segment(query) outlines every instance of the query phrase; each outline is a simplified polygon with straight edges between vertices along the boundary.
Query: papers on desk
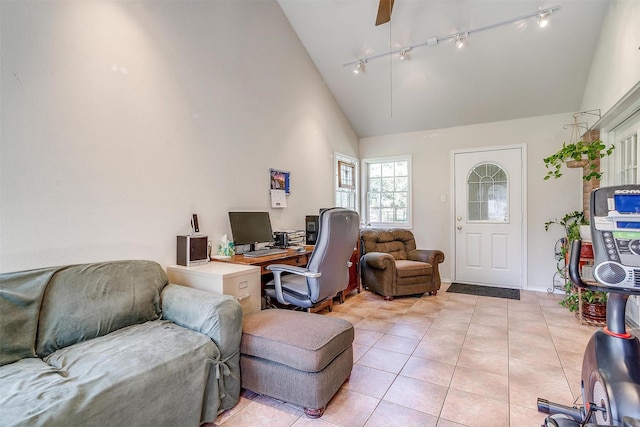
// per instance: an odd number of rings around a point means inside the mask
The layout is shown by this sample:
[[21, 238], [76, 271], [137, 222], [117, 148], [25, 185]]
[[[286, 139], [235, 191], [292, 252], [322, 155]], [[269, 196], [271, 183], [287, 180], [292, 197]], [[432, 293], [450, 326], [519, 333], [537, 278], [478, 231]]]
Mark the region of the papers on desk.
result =
[[274, 208], [283, 208], [287, 207], [286, 196], [286, 190], [271, 189], [271, 207]]

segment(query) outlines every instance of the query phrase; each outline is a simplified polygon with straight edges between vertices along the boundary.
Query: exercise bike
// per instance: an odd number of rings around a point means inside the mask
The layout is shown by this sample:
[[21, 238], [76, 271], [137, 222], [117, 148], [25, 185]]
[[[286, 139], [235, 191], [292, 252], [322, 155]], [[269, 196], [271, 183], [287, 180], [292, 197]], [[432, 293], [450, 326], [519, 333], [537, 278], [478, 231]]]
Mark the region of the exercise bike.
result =
[[592, 427], [609, 426], [640, 427], [640, 340], [626, 331], [625, 322], [625, 309], [629, 295], [640, 295], [640, 185], [606, 187], [594, 190], [590, 196], [590, 212], [594, 259], [594, 276], [596, 283], [584, 283], [579, 272], [581, 240], [575, 240], [571, 248], [569, 270], [571, 280], [578, 287], [609, 293], [607, 305], [606, 326], [596, 331], [585, 349], [581, 377], [582, 407], [572, 407], [550, 402], [538, 397], [538, 411], [550, 414], [544, 421], [543, 427]]

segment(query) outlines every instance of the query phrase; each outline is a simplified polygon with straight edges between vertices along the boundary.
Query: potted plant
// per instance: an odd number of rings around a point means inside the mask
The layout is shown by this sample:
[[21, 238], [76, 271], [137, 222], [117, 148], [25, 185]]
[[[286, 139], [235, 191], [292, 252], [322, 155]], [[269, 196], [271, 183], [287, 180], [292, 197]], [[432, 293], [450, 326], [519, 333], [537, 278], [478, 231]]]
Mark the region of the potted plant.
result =
[[[581, 301], [578, 297], [578, 292], [575, 286], [570, 280], [566, 280], [564, 285], [565, 297], [558, 303], [572, 312], [577, 312], [580, 308], [579, 304], [582, 304], [582, 314], [586, 319], [601, 321], [606, 317], [606, 311], [607, 293], [584, 289], [580, 292], [581, 296]], [[566, 236], [564, 240], [565, 244], [562, 249], [562, 254], [565, 255], [565, 262], [568, 266], [569, 256], [569, 250], [573, 241], [581, 238], [580, 231], [580, 227], [589, 224], [582, 211], [574, 211], [567, 214], [559, 220], [550, 220], [545, 223], [545, 231], [547, 231], [552, 224], [557, 224], [564, 227]], [[583, 245], [581, 251], [581, 257], [586, 258], [593, 258], [592, 247]]]
[[557, 152], [548, 157], [543, 159], [546, 168], [550, 169], [544, 177], [545, 181], [551, 178], [560, 178], [562, 175], [561, 168], [564, 163], [569, 167], [577, 167], [588, 166], [589, 173], [584, 174], [583, 179], [587, 181], [593, 178], [600, 180], [603, 174], [598, 171], [598, 160], [611, 154], [614, 148], [612, 144], [608, 149], [601, 140], [596, 140], [591, 142], [580, 141], [568, 144], [564, 142], [561, 149]]
[[548, 231], [550, 226], [553, 224], [561, 225], [565, 230], [567, 247], [565, 253], [571, 245], [572, 240], [581, 239], [580, 230], [580, 226], [588, 225], [589, 223], [582, 211], [576, 211], [578, 210], [565, 214], [560, 220], [556, 219], [545, 222], [545, 231]]

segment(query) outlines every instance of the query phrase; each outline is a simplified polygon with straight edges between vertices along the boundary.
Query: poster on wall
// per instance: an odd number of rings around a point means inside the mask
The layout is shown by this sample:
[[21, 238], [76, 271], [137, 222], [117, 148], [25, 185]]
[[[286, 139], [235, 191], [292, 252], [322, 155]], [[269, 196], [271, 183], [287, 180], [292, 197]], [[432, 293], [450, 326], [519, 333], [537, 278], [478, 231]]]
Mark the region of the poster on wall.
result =
[[270, 190], [284, 190], [285, 194], [290, 194], [290, 172], [273, 169], [270, 170]]

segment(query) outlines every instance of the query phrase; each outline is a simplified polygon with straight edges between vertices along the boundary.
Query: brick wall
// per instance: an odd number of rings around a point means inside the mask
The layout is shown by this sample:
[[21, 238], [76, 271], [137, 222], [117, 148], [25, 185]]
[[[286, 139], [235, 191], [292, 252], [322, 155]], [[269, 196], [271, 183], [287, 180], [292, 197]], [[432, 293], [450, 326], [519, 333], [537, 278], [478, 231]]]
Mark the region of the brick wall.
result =
[[[600, 187], [600, 180], [593, 178], [588, 181], [583, 180], [583, 211], [586, 219], [589, 220], [589, 200], [592, 190], [596, 189]], [[582, 140], [586, 142], [592, 142], [597, 140], [600, 138], [600, 134], [599, 130], [592, 130], [587, 132], [582, 136]], [[583, 168], [583, 176], [585, 176], [591, 172], [587, 164]], [[599, 172], [600, 170], [600, 159], [598, 159], [592, 163], [597, 165], [596, 171]]]

